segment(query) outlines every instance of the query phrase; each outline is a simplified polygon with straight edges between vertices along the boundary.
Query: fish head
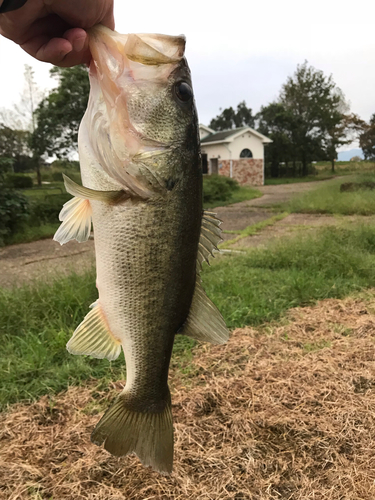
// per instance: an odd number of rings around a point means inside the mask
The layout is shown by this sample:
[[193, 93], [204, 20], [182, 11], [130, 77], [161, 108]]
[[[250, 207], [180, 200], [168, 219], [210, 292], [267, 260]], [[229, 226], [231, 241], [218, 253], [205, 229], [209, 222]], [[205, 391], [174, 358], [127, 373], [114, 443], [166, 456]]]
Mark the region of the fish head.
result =
[[[128, 186], [133, 182], [131, 189], [137, 191], [135, 183], [143, 181], [143, 185], [139, 188], [144, 190], [144, 176], [154, 187], [159, 184], [163, 185], [165, 178], [170, 178], [170, 169], [178, 169], [176, 158], [184, 154], [199, 156], [199, 141], [198, 124], [189, 67], [184, 56], [185, 46], [185, 37], [154, 34], [134, 34], [122, 35], [100, 25], [89, 30], [90, 48], [93, 60], [90, 70], [91, 93], [88, 110], [90, 123], [92, 144], [104, 169], [121, 184]], [[162, 159], [168, 158], [168, 168]]]

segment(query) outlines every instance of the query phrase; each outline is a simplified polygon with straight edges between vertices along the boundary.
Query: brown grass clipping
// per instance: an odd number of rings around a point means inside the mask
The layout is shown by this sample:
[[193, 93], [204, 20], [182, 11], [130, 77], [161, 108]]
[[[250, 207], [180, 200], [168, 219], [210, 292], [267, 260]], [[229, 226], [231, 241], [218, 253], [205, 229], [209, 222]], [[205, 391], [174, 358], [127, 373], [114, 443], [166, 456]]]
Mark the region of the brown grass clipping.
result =
[[189, 367], [182, 371], [174, 368], [171, 375], [175, 432], [175, 462], [173, 475], [166, 477], [143, 467], [135, 457], [116, 458], [90, 443], [90, 434], [104, 408], [117, 392], [101, 393], [97, 386], [74, 387], [56, 397], [45, 397], [33, 404], [15, 406], [1, 417], [0, 498], [9, 500], [24, 499], [120, 500], [183, 499], [206, 500], [218, 499], [289, 500], [373, 500], [375, 495], [375, 317], [371, 312], [375, 305], [375, 294], [364, 299], [326, 300], [314, 307], [295, 309], [289, 313], [288, 321], [257, 330], [249, 328], [235, 330], [227, 346], [198, 346]]

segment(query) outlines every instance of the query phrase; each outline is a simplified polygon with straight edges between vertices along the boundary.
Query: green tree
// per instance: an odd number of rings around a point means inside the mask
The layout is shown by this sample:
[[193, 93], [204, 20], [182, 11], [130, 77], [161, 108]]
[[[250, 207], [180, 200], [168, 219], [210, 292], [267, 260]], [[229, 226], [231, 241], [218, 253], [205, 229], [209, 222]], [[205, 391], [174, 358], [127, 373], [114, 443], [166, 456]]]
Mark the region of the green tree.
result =
[[76, 66], [72, 68], [63, 68], [55, 67], [51, 69], [50, 74], [58, 80], [58, 86], [50, 92], [48, 96], [40, 102], [35, 114], [37, 122], [37, 126], [35, 132], [32, 136], [31, 144], [34, 149], [39, 151], [39, 154], [55, 155], [60, 158], [69, 156], [73, 152], [77, 150], [78, 133], [79, 125], [87, 106], [89, 93], [89, 86], [88, 71], [86, 67], [82, 66]]
[[370, 119], [370, 122], [364, 126], [364, 129], [359, 138], [360, 146], [364, 153], [365, 159], [370, 160], [375, 160], [375, 112]]
[[274, 102], [267, 106], [263, 106], [257, 116], [258, 124], [258, 131], [270, 138], [273, 142], [267, 145], [265, 153], [267, 162], [271, 163], [271, 177], [279, 177], [280, 173], [280, 163], [285, 161], [286, 165], [293, 160], [293, 152], [291, 135], [292, 125], [291, 121], [293, 118], [282, 103]]
[[238, 104], [236, 111], [232, 107], [226, 108], [215, 118], [211, 120], [209, 127], [217, 131], [228, 130], [228, 129], [244, 127], [245, 126], [254, 127], [255, 122], [255, 118], [252, 114], [252, 110], [246, 106], [246, 102], [243, 101]]
[[340, 146], [352, 143], [354, 139], [356, 139], [361, 131], [363, 131], [364, 123], [357, 115], [341, 112], [337, 109], [332, 111], [331, 115], [327, 117], [326, 122], [327, 126], [326, 130], [325, 147], [324, 147], [327, 159], [331, 162], [331, 169], [334, 173], [335, 161], [337, 157], [337, 150]]
[[7, 158], [12, 160], [12, 169], [16, 172], [32, 169], [31, 154], [29, 143], [30, 132], [23, 130], [15, 130], [0, 123], [0, 158]]
[[343, 93], [336, 85], [331, 76], [326, 77], [323, 72], [312, 67], [305, 61], [302, 65], [298, 65], [295, 74], [287, 79], [281, 90], [279, 101], [293, 117], [291, 134], [295, 153], [303, 164], [302, 175], [308, 175], [308, 165], [312, 160], [319, 159], [325, 154], [332, 157], [345, 134], [341, 126], [344, 119], [343, 111], [348, 109]]

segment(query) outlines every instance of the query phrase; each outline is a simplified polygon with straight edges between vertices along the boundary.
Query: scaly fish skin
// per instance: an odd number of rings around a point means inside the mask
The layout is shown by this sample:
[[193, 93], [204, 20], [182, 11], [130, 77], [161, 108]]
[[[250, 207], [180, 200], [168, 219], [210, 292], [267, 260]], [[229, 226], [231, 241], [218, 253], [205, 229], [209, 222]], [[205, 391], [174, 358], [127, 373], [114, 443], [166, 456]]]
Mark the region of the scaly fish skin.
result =
[[162, 472], [171, 472], [173, 460], [173, 432], [170, 397], [167, 380], [169, 366], [175, 335], [179, 332], [218, 343], [226, 341], [227, 333], [224, 322], [197, 282], [197, 262], [204, 261], [220, 239], [217, 221], [209, 214], [202, 218], [202, 175], [197, 115], [191, 88], [190, 72], [183, 54], [185, 38], [160, 35], [120, 35], [100, 26], [90, 32], [90, 46], [95, 64], [90, 71], [91, 90], [88, 108], [80, 128], [79, 148], [83, 188], [66, 179], [67, 190], [79, 198], [68, 203], [61, 213], [62, 225], [54, 238], [63, 243], [74, 237], [79, 241], [87, 239], [92, 216], [94, 231], [99, 299], [74, 334], [67, 347], [73, 354], [88, 354], [101, 358], [115, 359], [123, 348], [126, 361], [127, 378], [124, 390], [93, 431], [92, 440], [117, 456], [135, 452], [145, 465], [150, 465]]

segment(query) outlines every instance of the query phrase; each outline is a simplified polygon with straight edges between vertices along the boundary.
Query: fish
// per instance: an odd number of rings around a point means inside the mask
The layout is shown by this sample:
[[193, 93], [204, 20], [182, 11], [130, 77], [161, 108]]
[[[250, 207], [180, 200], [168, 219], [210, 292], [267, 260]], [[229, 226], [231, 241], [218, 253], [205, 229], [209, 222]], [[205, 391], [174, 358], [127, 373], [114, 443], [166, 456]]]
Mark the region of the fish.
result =
[[228, 340], [229, 333], [222, 315], [203, 290], [200, 275], [203, 263], [209, 261], [221, 239], [220, 222], [215, 215], [202, 209], [202, 171], [198, 121], [189, 67], [185, 57], [185, 37], [156, 34], [119, 34], [99, 24], [88, 31], [92, 60], [90, 71], [90, 94], [87, 109], [80, 125], [78, 141], [82, 186], [64, 176], [65, 188], [74, 197], [64, 205], [59, 216], [62, 223], [53, 238], [62, 245], [73, 239], [82, 242], [88, 240], [93, 226], [94, 235], [98, 297], [67, 343], [68, 352], [75, 355], [87, 355], [101, 359], [115, 360], [123, 349], [126, 366], [126, 385], [96, 426], [90, 439], [116, 457], [135, 453], [144, 465], [164, 474], [171, 473], [173, 466], [173, 428], [170, 392], [168, 386], [168, 373], [175, 335], [186, 335], [198, 340], [221, 345]]

